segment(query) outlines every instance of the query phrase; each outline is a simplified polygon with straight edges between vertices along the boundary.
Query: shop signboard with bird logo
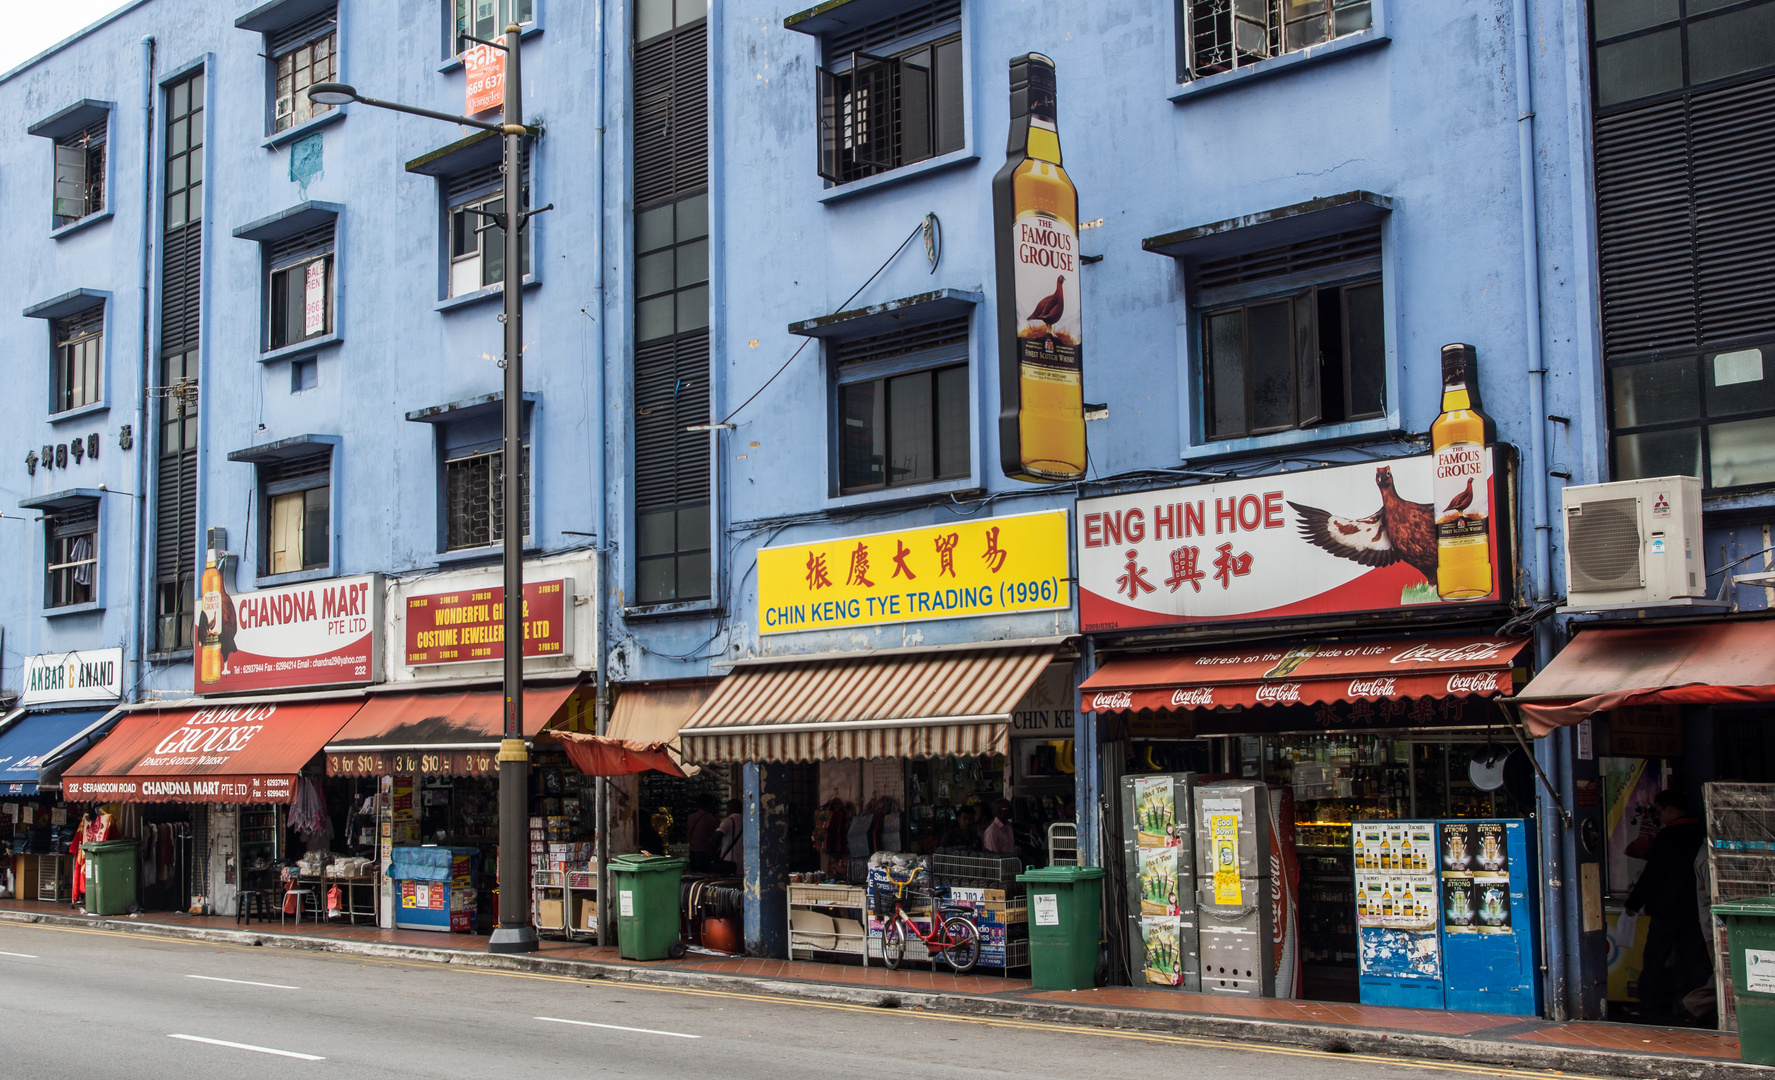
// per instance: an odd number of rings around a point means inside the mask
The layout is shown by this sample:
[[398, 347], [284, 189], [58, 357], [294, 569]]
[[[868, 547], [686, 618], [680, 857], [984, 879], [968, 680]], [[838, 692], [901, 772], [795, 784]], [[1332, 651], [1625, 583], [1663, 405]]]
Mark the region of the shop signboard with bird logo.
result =
[[194, 680], [197, 694], [235, 693], [240, 691], [368, 684], [381, 680], [384, 588], [381, 575], [364, 575], [230, 594], [212, 556], [203, 578], [204, 594], [194, 626], [199, 655]]
[[[1482, 445], [1460, 462], [1460, 484], [1437, 478], [1449, 455], [1431, 453], [1079, 501], [1076, 515], [1081, 631], [1096, 632], [1218, 621], [1263, 620], [1500, 604], [1508, 600], [1512, 575], [1507, 514], [1496, 495], [1508, 448]], [[1452, 553], [1462, 561], [1458, 590], [1446, 565]], [[1471, 587], [1474, 554], [1481, 557], [1480, 588]], [[1451, 548], [1448, 535], [1457, 530], [1462, 544]]]

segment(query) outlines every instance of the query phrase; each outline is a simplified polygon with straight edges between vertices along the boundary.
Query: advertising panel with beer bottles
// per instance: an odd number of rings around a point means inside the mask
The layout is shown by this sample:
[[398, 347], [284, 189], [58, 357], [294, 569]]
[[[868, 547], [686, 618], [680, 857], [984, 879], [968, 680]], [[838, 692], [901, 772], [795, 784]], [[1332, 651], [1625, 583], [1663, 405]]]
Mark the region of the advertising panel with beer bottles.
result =
[[1033, 52], [1010, 61], [1011, 121], [1007, 161], [993, 179], [999, 326], [1001, 464], [1007, 477], [1038, 483], [1065, 483], [1084, 477], [1085, 455], [1082, 374], [1083, 343], [1078, 241], [1078, 193], [1063, 167], [1057, 126], [1056, 77], [1052, 59]]

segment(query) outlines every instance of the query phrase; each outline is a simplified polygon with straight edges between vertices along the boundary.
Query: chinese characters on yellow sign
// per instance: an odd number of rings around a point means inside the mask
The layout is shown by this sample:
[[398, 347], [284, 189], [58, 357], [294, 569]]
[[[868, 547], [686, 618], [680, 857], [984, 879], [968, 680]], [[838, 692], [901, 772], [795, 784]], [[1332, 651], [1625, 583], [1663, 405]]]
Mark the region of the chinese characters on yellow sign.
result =
[[1067, 512], [1063, 510], [1003, 517], [982, 517], [935, 526], [763, 549], [758, 553], [759, 631], [766, 634], [875, 624], [1069, 608]]

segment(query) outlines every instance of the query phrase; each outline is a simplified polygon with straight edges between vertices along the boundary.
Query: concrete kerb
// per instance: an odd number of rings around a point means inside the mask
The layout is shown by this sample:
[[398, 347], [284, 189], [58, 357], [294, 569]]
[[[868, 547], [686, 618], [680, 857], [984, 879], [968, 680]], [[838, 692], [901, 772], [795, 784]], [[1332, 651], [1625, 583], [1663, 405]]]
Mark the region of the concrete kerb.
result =
[[1647, 1080], [1775, 1080], [1775, 1069], [1731, 1061], [1502, 1041], [1286, 1021], [1097, 1006], [750, 977], [633, 964], [492, 954], [466, 950], [356, 941], [254, 930], [225, 930], [121, 919], [0, 910], [0, 921], [121, 932], [138, 936], [244, 946], [263, 946], [576, 979], [731, 992], [884, 1008], [919, 1009], [951, 1015], [1067, 1024], [1131, 1032], [1269, 1044], [1344, 1053], [1437, 1060]]

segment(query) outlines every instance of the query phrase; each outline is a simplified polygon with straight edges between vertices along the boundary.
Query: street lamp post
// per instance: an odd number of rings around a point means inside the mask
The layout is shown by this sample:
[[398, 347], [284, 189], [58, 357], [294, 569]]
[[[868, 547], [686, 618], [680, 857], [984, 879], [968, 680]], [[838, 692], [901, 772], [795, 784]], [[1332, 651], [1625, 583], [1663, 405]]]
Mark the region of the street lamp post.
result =
[[504, 350], [502, 487], [503, 577], [503, 734], [499, 755], [499, 917], [488, 946], [490, 953], [535, 952], [539, 943], [529, 916], [529, 871], [527, 795], [529, 762], [523, 727], [522, 434], [522, 232], [529, 218], [552, 207], [525, 210], [523, 192], [524, 128], [521, 103], [520, 27], [516, 23], [507, 26], [503, 43], [480, 42], [504, 51], [506, 58], [501, 123], [495, 123], [364, 97], [348, 84], [318, 83], [309, 88], [310, 100], [331, 106], [352, 102], [432, 118], [499, 133], [504, 139], [504, 195], [502, 212], [491, 215], [503, 231], [504, 256], [503, 309]]

